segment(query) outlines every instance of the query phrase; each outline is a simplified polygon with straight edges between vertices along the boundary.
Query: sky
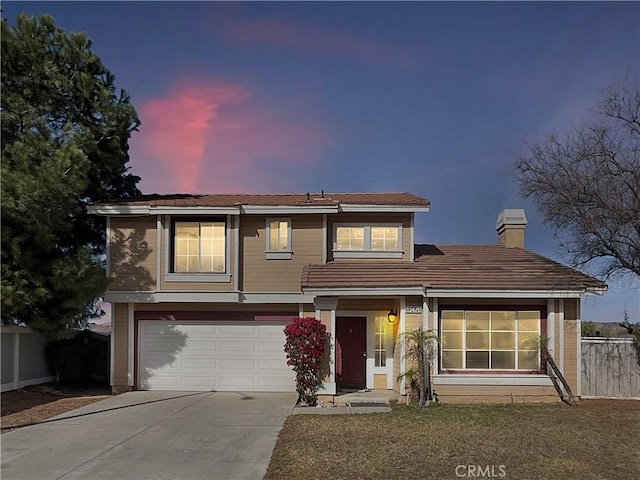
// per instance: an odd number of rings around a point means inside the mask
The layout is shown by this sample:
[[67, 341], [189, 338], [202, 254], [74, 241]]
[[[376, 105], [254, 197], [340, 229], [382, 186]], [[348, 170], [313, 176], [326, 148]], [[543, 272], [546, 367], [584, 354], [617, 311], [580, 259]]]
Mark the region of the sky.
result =
[[[93, 50], [116, 77], [116, 86], [127, 90], [143, 124], [130, 140], [131, 173], [141, 176], [142, 193], [184, 193], [367, 192], [407, 191], [430, 199], [431, 212], [416, 214], [416, 243], [496, 244], [495, 219], [504, 208], [525, 208], [528, 219], [525, 248], [566, 264], [552, 231], [544, 225], [533, 203], [520, 197], [513, 178], [514, 164], [528, 142], [538, 142], [554, 131], [563, 134], [587, 121], [604, 87], [626, 77], [637, 83], [640, 73], [640, 2], [333, 2], [2, 2], [3, 17], [13, 24], [18, 13], [52, 15], [61, 29], [86, 32], [93, 41]], [[640, 322], [640, 283], [628, 279], [610, 281], [607, 295], [585, 298], [582, 320], [621, 321], [626, 308], [631, 321]]]

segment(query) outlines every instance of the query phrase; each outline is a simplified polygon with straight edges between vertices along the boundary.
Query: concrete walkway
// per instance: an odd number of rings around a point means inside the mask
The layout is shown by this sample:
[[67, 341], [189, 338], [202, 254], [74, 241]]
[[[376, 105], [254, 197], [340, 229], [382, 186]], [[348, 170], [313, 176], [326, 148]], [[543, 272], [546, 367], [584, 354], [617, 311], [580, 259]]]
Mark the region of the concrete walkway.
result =
[[277, 437], [285, 419], [291, 412], [297, 397], [295, 393], [163, 392], [130, 392], [72, 411], [41, 424], [23, 428], [2, 435], [2, 479], [96, 479], [262, 479], [266, 472]]
[[392, 406], [398, 403], [401, 398], [396, 392], [385, 390], [365, 390], [333, 396], [332, 400], [320, 402], [318, 407], [295, 407], [292, 414], [309, 414], [324, 415], [347, 414], [384, 413], [388, 413], [392, 411]]

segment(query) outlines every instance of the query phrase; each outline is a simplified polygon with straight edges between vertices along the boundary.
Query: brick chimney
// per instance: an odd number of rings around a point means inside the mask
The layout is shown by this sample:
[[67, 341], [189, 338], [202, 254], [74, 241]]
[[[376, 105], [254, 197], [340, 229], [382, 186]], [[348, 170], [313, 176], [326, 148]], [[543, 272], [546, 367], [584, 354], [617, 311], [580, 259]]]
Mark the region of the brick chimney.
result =
[[496, 228], [498, 235], [500, 244], [508, 248], [518, 247], [520, 248], [524, 248], [524, 232], [527, 222], [527, 220], [524, 209], [504, 209], [499, 215], [497, 221]]

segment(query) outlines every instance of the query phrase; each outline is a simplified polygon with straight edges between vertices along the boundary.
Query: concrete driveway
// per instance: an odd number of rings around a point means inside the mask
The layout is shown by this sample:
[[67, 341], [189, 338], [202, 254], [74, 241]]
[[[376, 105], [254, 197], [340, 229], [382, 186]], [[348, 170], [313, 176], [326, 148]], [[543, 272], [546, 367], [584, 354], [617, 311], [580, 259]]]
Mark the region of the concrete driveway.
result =
[[9, 479], [186, 479], [262, 479], [266, 472], [277, 437], [285, 419], [291, 412], [297, 398], [295, 393], [165, 392], [130, 392], [72, 411], [41, 424], [23, 428], [2, 435], [2, 477]]

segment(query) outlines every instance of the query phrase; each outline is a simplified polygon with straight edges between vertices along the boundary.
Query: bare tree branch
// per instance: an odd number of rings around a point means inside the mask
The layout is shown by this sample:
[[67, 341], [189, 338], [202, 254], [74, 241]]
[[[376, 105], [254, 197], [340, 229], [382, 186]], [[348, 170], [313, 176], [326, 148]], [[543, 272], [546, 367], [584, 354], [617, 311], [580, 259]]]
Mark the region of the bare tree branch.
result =
[[640, 90], [636, 84], [631, 88], [625, 83], [617, 83], [602, 91], [603, 98], [596, 111], [592, 122], [575, 129], [563, 138], [554, 133], [542, 142], [526, 145], [526, 152], [519, 157], [516, 166], [516, 180], [523, 196], [532, 198], [543, 215], [544, 221], [554, 229], [561, 246], [574, 265], [583, 268], [597, 265], [599, 275], [605, 278], [615, 275], [630, 273], [640, 276]]

